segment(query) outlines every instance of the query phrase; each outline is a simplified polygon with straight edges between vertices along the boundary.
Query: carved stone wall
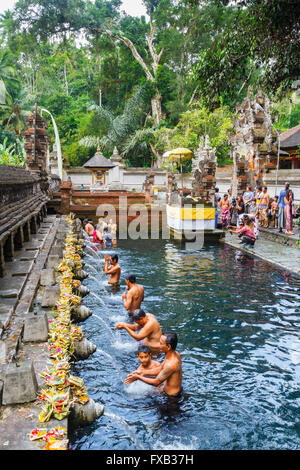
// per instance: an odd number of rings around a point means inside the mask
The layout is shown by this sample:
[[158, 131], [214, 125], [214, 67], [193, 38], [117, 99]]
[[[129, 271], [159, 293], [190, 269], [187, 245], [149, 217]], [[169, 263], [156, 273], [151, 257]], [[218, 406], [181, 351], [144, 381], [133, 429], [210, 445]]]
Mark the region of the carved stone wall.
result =
[[22, 168], [7, 166], [0, 166], [0, 277], [5, 273], [5, 261], [10, 261], [14, 256], [14, 250], [22, 248], [24, 240], [29, 240], [31, 233], [35, 233], [40, 222], [46, 214], [46, 204], [49, 198], [46, 193], [42, 191], [43, 181], [38, 175], [30, 172]]
[[210, 147], [209, 136], [206, 136], [204, 144], [203, 137], [200, 141], [199, 147], [195, 153], [195, 157], [193, 160], [193, 164], [194, 178], [192, 182], [192, 189], [193, 196], [199, 197], [205, 203], [213, 203], [214, 199], [216, 181], [215, 174], [216, 174], [217, 162], [215, 151], [217, 149]]
[[[277, 135], [272, 126], [270, 118], [270, 103], [268, 98], [259, 93], [253, 101], [247, 96], [242, 104], [236, 107], [236, 111], [238, 116], [234, 121], [235, 134], [229, 137], [229, 141], [231, 145], [231, 156], [233, 160], [233, 194], [236, 196], [238, 192], [243, 191], [248, 183], [252, 186], [264, 184], [264, 177], [268, 169], [276, 166], [277, 150], [276, 144], [277, 140]], [[265, 111], [263, 112], [260, 107]]]

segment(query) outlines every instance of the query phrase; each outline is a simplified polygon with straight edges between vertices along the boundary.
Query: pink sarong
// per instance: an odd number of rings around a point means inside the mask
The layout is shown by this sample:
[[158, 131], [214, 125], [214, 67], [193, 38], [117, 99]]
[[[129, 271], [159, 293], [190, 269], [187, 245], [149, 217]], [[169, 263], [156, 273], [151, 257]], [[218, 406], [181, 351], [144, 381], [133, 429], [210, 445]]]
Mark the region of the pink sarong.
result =
[[222, 208], [221, 210], [222, 226], [224, 227], [228, 225], [230, 225], [231, 221], [231, 217], [230, 210], [227, 208]]

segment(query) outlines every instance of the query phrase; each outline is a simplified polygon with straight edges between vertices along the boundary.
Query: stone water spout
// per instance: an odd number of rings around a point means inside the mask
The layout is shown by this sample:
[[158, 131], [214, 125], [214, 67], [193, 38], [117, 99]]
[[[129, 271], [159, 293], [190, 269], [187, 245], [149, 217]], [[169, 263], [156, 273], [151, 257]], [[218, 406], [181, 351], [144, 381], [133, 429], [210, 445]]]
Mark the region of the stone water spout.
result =
[[79, 403], [75, 403], [73, 407], [71, 408], [71, 412], [69, 417], [71, 425], [75, 427], [86, 426], [91, 424], [104, 413], [104, 406], [100, 404], [95, 402], [93, 399], [89, 398], [89, 401], [83, 405]]
[[82, 270], [78, 270], [80, 271], [75, 271], [74, 274], [74, 278], [80, 280], [82, 280], [88, 277], [89, 275], [86, 271]]
[[83, 297], [89, 294], [91, 290], [86, 287], [81, 285], [82, 286], [79, 286], [77, 290], [79, 295], [82, 297]]
[[87, 307], [83, 305], [81, 305], [72, 309], [72, 319], [77, 322], [81, 322], [85, 320], [91, 316], [92, 315], [92, 311]]
[[96, 345], [89, 341], [85, 338], [81, 339], [83, 340], [74, 343], [74, 351], [73, 356], [75, 360], [87, 359], [87, 358], [97, 350]]

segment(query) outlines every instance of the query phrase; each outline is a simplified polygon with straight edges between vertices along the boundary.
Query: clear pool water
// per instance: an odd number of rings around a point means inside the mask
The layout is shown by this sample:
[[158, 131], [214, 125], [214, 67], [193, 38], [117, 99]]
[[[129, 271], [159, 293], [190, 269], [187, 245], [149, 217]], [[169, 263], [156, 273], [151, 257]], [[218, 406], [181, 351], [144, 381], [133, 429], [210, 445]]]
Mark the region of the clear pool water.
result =
[[[81, 324], [85, 337], [97, 345], [97, 351], [89, 358], [76, 364], [72, 372], [83, 378], [89, 389], [89, 396], [105, 405], [105, 414], [90, 426], [74, 430], [69, 440], [73, 449], [113, 450], [154, 449], [300, 449], [300, 339], [299, 335], [300, 309], [299, 280], [269, 264], [222, 244], [205, 245], [201, 251], [186, 252], [170, 241], [144, 241], [120, 241], [116, 249], [105, 250], [98, 256], [87, 250], [85, 270], [92, 276], [83, 281], [102, 301], [92, 294], [85, 297], [83, 303], [92, 309], [95, 314]], [[122, 380], [139, 365], [136, 356], [137, 342], [124, 330], [118, 331], [113, 327], [117, 321], [130, 321], [120, 298], [126, 284], [122, 275], [122, 289], [116, 293], [111, 292], [102, 269], [105, 252], [118, 254], [123, 276], [127, 272], [136, 272], [138, 282], [145, 286], [144, 309], [157, 315], [163, 330], [175, 330], [179, 336], [178, 350], [182, 357], [184, 393], [179, 400], [171, 399], [154, 392], [152, 387], [138, 381], [126, 387]]]

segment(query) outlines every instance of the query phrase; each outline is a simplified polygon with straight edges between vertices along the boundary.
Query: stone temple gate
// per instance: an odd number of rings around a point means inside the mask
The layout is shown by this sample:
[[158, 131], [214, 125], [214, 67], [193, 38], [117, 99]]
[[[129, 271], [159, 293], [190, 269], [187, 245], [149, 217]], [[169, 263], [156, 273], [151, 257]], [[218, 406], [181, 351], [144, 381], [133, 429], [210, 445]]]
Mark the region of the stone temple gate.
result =
[[245, 191], [247, 183], [253, 186], [264, 184], [264, 178], [268, 170], [276, 167], [277, 153], [277, 135], [275, 131], [272, 127], [270, 116], [270, 101], [260, 93], [252, 100], [248, 97], [239, 105], [236, 108], [237, 117], [234, 121], [235, 134], [229, 137], [229, 141], [231, 145], [231, 157], [233, 161], [233, 178], [232, 187], [234, 196]]

